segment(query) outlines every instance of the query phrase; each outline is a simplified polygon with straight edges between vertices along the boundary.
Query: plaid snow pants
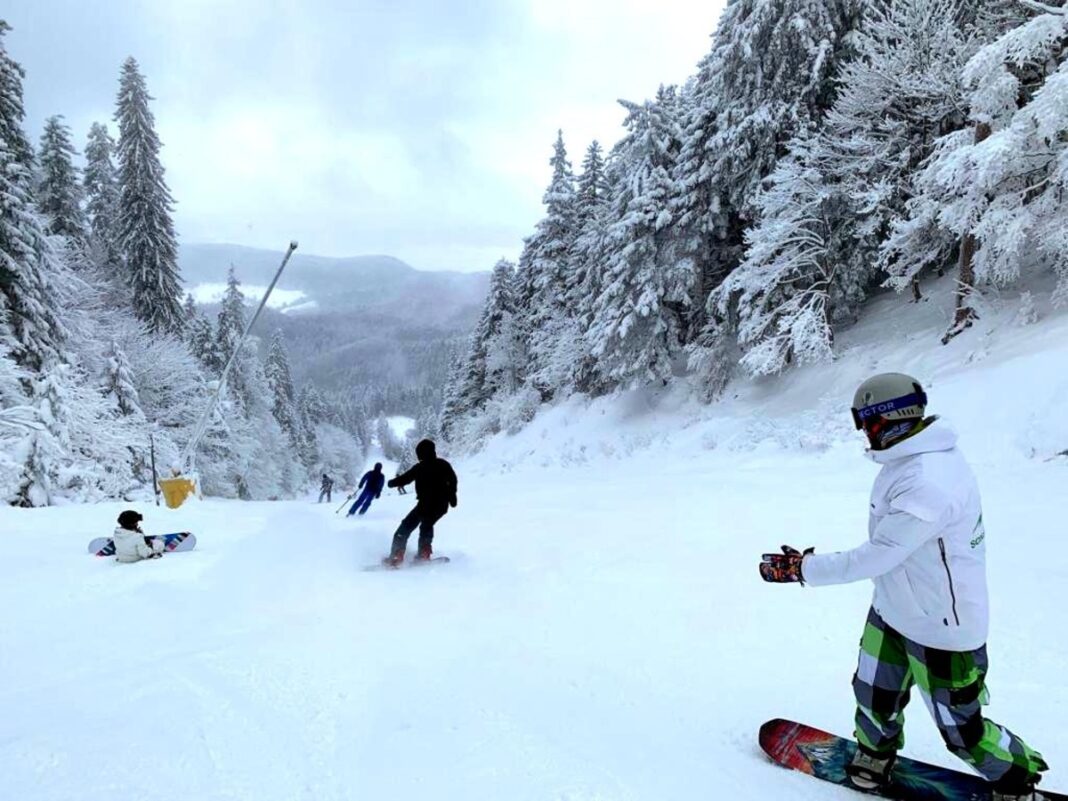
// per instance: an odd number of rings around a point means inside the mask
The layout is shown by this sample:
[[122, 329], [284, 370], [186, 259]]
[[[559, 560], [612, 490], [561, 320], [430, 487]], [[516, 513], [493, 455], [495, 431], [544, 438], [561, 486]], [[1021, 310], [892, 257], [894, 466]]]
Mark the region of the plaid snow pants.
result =
[[983, 717], [981, 708], [988, 700], [985, 679], [987, 668], [986, 646], [967, 652], [954, 652], [925, 647], [908, 639], [892, 628], [872, 609], [869, 614], [861, 642], [859, 662], [853, 685], [858, 706], [855, 736], [862, 747], [873, 752], [892, 752], [904, 746], [904, 709], [909, 700], [911, 685], [916, 684], [949, 750], [970, 765], [989, 781], [1001, 787], [1014, 788], [1025, 784], [1048, 766], [1040, 754], [1007, 729]]

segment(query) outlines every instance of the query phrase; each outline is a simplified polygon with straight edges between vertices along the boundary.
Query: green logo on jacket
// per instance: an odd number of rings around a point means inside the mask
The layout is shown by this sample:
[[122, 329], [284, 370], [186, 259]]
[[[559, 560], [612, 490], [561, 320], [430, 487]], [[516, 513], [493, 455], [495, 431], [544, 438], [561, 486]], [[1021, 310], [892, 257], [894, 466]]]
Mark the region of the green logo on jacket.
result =
[[972, 549], [976, 548], [985, 540], [985, 528], [982, 516], [981, 514], [973, 530], [973, 537], [970, 543]]

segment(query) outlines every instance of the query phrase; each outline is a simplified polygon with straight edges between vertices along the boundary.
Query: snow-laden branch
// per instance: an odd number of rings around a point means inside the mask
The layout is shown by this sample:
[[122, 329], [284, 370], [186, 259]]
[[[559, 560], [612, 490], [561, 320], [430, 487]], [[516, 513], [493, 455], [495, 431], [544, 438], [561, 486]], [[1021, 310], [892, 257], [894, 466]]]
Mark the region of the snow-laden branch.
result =
[[1020, 0], [1021, 4], [1026, 7], [1037, 12], [1042, 13], [1053, 14], [1062, 16], [1068, 14], [1068, 8], [1062, 7], [1052, 6], [1039, 0]]

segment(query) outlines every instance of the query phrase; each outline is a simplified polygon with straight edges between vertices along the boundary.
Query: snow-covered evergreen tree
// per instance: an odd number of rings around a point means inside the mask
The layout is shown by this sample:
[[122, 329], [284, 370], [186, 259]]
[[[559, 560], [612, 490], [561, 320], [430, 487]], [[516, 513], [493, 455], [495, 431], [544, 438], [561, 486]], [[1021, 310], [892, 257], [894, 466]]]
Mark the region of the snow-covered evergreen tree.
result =
[[689, 339], [705, 326], [704, 300], [743, 258], [745, 231], [758, 214], [754, 204], [764, 178], [771, 173], [796, 133], [817, 129], [834, 99], [838, 65], [849, 53], [849, 39], [866, 4], [855, 0], [729, 0], [713, 40], [713, 48], [700, 64], [698, 74], [681, 96], [683, 138], [675, 171], [677, 187], [671, 201], [679, 239], [678, 252], [694, 272]]
[[113, 342], [108, 355], [105, 390], [107, 395], [113, 399], [119, 412], [124, 416], [143, 416], [139, 399], [132, 375], [129, 361], [125, 353], [117, 342]]
[[587, 336], [599, 373], [611, 383], [624, 386], [665, 380], [670, 376], [680, 345], [680, 324], [690, 298], [692, 272], [676, 258], [671, 239], [669, 202], [673, 185], [672, 171], [679, 144], [674, 90], [661, 90], [656, 101], [639, 104], [626, 103], [628, 136], [617, 146], [616, 168], [624, 172], [611, 201], [613, 218], [607, 232], [602, 287]]
[[297, 400], [292, 378], [290, 366], [281, 330], [276, 330], [271, 340], [265, 365], [265, 373], [273, 398], [272, 411], [276, 420], [294, 447], [299, 451], [303, 445], [303, 435], [296, 406]]
[[115, 150], [115, 144], [104, 124], [93, 123], [89, 132], [85, 153], [86, 164], [83, 181], [90, 232], [91, 252], [96, 264], [108, 277], [125, 284], [120, 250], [118, 242], [119, 189], [118, 178], [113, 159]]
[[7, 22], [0, 18], [0, 141], [7, 145], [8, 157], [21, 166], [28, 175], [33, 165], [33, 149], [22, 128], [22, 122], [24, 118], [23, 87], [24, 69], [7, 54], [4, 37], [11, 28]]
[[75, 259], [84, 259], [88, 253], [88, 224], [82, 207], [83, 195], [79, 172], [73, 160], [77, 153], [71, 138], [69, 126], [65, 125], [61, 116], [53, 116], [46, 121], [38, 153], [37, 205], [45, 218], [48, 232], [64, 238], [67, 242], [70, 256]]
[[578, 194], [576, 202], [576, 236], [570, 255], [571, 268], [568, 275], [567, 301], [573, 323], [566, 333], [574, 338], [574, 350], [567, 378], [569, 386], [583, 393], [594, 391], [597, 380], [596, 360], [591, 353], [587, 336], [594, 316], [596, 301], [601, 291], [606, 236], [611, 214], [610, 200], [612, 188], [609, 179], [609, 171], [599, 143], [594, 141], [587, 150], [578, 184]]
[[887, 5], [871, 7], [860, 31], [852, 39], [855, 58], [840, 70], [842, 88], [821, 129], [797, 134], [788, 157], [781, 161], [756, 202], [762, 220], [747, 233], [747, 257], [714, 294], [714, 304], [720, 317], [736, 316], [739, 341], [745, 351], [741, 364], [750, 372], [760, 375], [778, 372], [791, 363], [830, 359], [834, 322], [855, 319], [876, 275], [879, 245], [890, 228], [904, 216], [915, 172], [931, 153], [937, 137], [963, 124], [960, 71], [970, 52], [959, 5], [940, 0], [892, 0]]
[[180, 334], [183, 323], [176, 240], [171, 213], [173, 202], [164, 177], [164, 170], [159, 158], [160, 144], [149, 103], [151, 99], [136, 60], [131, 57], [123, 65], [115, 117], [119, 127], [119, 139], [117, 153], [120, 195], [119, 204], [118, 242], [124, 257], [127, 280], [131, 288], [134, 313], [153, 331]]
[[517, 280], [517, 302], [529, 357], [526, 378], [547, 399], [563, 385], [567, 371], [566, 353], [561, 353], [561, 347], [568, 343], [568, 338], [562, 335], [569, 317], [566, 291], [570, 268], [570, 253], [576, 234], [576, 196], [575, 181], [561, 131], [555, 143], [550, 165], [553, 171], [551, 180], [543, 199], [547, 215], [539, 222], [533, 235], [527, 240]]
[[1002, 284], [1016, 280], [1026, 265], [1046, 266], [1060, 276], [1058, 297], [1068, 298], [1068, 228], [1064, 225], [1066, 181], [1062, 165], [1068, 153], [1063, 131], [1068, 127], [1068, 52], [1068, 10], [1048, 4], [1028, 3], [1027, 7], [1046, 10], [981, 49], [963, 70], [963, 79], [970, 92], [970, 127], [941, 139], [934, 158], [917, 179], [919, 192], [909, 205], [910, 218], [897, 226], [886, 248], [893, 258], [893, 284], [906, 287], [938, 254], [932, 254], [928, 242], [933, 231], [943, 237], [948, 234], [962, 243], [958, 313], [948, 337], [965, 328], [973, 315], [971, 293], [983, 282]]

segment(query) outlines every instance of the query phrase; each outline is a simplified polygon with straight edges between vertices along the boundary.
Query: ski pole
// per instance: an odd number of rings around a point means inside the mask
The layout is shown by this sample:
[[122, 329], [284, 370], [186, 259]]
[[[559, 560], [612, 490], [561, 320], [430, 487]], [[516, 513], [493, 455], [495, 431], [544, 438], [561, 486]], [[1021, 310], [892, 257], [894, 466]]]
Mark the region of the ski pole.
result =
[[349, 502], [351, 500], [355, 497], [356, 493], [355, 492], [348, 496], [345, 500], [341, 505], [335, 512], [335, 514], [339, 513]]

